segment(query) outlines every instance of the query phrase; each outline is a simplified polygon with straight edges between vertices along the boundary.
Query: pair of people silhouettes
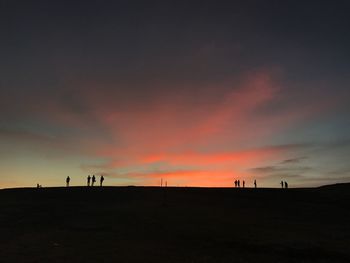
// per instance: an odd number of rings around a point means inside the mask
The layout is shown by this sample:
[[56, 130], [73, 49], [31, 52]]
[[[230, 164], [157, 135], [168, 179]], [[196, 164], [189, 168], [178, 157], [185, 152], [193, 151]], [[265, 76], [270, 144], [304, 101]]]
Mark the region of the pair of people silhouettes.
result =
[[235, 187], [240, 187], [240, 180], [235, 180], [234, 185], [235, 183]]
[[284, 183], [282, 180], [281, 183], [280, 183], [282, 188], [288, 189], [288, 184], [285, 180]]
[[95, 181], [96, 183], [96, 178], [94, 174], [91, 178], [90, 174], [87, 179], [87, 183], [89, 187], [90, 185], [90, 180], [91, 182], [91, 186], [94, 186]]

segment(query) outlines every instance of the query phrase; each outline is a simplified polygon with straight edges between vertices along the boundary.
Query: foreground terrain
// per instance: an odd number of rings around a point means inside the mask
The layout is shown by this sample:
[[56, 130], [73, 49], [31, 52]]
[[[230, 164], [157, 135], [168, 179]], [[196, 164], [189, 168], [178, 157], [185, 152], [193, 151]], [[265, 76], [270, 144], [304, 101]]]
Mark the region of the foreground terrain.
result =
[[134, 187], [115, 187], [91, 188], [85, 187], [0, 190], [0, 262], [7, 262], [246, 262], [350, 262], [350, 184], [344, 184], [318, 188], [302, 189], [234, 189]]

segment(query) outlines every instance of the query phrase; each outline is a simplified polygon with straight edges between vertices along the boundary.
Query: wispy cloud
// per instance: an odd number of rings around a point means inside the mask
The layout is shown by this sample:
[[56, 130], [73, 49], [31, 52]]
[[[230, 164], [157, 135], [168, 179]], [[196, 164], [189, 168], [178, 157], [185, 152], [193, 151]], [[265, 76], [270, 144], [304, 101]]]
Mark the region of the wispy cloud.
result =
[[300, 157], [288, 159], [282, 161], [281, 164], [293, 164], [302, 162], [302, 161], [307, 159], [309, 157], [302, 156], [304, 157]]

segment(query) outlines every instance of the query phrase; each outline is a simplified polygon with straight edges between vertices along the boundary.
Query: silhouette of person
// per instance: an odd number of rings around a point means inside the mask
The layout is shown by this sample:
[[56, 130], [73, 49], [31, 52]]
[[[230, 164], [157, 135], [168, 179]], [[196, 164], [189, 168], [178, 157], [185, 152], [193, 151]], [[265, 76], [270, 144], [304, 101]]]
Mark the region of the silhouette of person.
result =
[[70, 179], [69, 175], [66, 179], [66, 186], [69, 187]]
[[288, 184], [285, 180], [284, 185], [285, 189], [288, 189]]
[[238, 183], [238, 187], [240, 187], [240, 181], [239, 179], [237, 185]]
[[280, 183], [282, 188], [284, 188], [284, 182], [282, 180]]
[[257, 188], [257, 184], [255, 179], [254, 181], [254, 185], [256, 189]]
[[92, 178], [92, 184], [90, 185], [94, 186], [94, 184], [96, 181], [95, 175], [93, 175]]
[[237, 180], [234, 181], [235, 187], [237, 187]]
[[104, 182], [104, 177], [103, 174], [100, 178], [100, 185], [102, 188], [103, 180]]
[[87, 186], [90, 186], [91, 177], [92, 176], [88, 175], [87, 180]]
[[245, 188], [245, 181], [243, 180], [242, 184], [243, 182], [243, 188]]

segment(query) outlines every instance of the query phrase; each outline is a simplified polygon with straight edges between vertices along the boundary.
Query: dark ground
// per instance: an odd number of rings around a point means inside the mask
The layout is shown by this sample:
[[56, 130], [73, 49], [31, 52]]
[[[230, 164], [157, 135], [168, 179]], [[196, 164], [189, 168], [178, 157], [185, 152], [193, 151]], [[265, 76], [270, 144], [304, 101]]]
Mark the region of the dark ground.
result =
[[28, 189], [10, 189], [0, 190], [0, 262], [206, 262], [350, 262], [350, 184], [344, 184], [319, 188], [301, 189], [239, 189], [120, 187], [89, 188], [85, 187]]

